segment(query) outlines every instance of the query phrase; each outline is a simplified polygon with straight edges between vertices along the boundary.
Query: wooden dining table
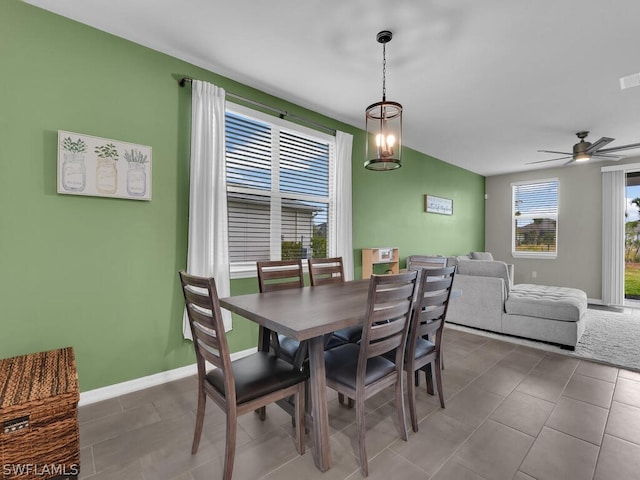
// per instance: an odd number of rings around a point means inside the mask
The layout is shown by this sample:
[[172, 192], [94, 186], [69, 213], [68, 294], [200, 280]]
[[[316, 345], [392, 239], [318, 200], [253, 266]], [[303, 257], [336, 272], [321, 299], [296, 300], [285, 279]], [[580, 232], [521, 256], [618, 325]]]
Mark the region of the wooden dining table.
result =
[[[359, 280], [333, 284], [235, 296], [220, 299], [221, 306], [258, 324], [266, 329], [280, 333], [300, 341], [308, 341], [309, 351], [310, 386], [312, 430], [314, 438], [314, 460], [317, 468], [324, 473], [331, 467], [331, 459], [324, 356], [324, 335], [348, 327], [362, 325], [366, 309], [369, 280]], [[263, 344], [258, 347], [263, 350], [268, 350], [268, 335], [263, 335]]]

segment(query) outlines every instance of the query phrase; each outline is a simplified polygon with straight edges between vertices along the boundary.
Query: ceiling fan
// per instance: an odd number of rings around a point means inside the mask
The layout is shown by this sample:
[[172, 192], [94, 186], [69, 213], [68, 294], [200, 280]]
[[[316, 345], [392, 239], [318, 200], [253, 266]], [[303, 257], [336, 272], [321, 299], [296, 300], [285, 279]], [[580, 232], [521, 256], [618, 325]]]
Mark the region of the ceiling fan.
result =
[[539, 161], [529, 162], [526, 164], [534, 164], [569, 159], [571, 159], [562, 166], [568, 165], [574, 162], [584, 162], [591, 159], [600, 160], [608, 160], [615, 161], [619, 160], [623, 157], [619, 155], [612, 155], [611, 153], [629, 149], [640, 148], [640, 143], [630, 144], [617, 147], [607, 148], [602, 148], [615, 140], [613, 138], [603, 137], [593, 143], [585, 141], [589, 131], [581, 131], [576, 134], [580, 141], [573, 146], [573, 152], [564, 152], [544, 150], [538, 150], [538, 152], [564, 155], [561, 157]]

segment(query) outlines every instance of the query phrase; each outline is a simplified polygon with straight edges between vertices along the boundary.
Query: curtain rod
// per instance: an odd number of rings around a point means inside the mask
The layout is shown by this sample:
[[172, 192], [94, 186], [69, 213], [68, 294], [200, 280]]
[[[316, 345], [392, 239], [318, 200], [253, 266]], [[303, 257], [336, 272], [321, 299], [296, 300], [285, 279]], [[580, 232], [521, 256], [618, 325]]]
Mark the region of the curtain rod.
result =
[[[227, 92], [226, 96], [231, 99], [251, 104], [260, 108], [268, 110], [276, 114], [281, 119], [288, 117], [297, 121], [329, 133], [335, 136], [337, 130], [297, 115], [288, 112], [241, 96]], [[195, 79], [188, 77], [182, 77], [179, 81], [180, 87], [185, 87], [187, 83], [191, 83]]]

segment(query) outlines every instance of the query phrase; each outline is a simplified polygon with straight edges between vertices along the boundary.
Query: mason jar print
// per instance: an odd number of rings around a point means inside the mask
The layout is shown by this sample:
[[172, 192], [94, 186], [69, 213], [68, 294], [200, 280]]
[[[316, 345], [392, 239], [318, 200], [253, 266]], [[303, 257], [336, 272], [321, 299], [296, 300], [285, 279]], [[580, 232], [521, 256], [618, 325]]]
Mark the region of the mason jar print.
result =
[[64, 190], [74, 192], [83, 192], [86, 187], [86, 177], [85, 154], [87, 150], [87, 146], [85, 142], [79, 138], [75, 141], [70, 137], [65, 137], [62, 143], [63, 156], [62, 177], [62, 186]]
[[117, 190], [117, 171], [115, 161], [109, 158], [98, 158], [96, 168], [96, 189], [99, 193], [108, 194], [114, 194]]
[[128, 162], [127, 183], [127, 191], [129, 195], [136, 196], [144, 196], [146, 193], [146, 172], [144, 163], [134, 162]]
[[86, 184], [86, 170], [84, 154], [80, 153], [71, 152], [63, 154], [62, 185], [66, 191], [81, 192], [85, 190]]
[[117, 190], [117, 174], [116, 163], [118, 159], [118, 151], [114, 144], [110, 143], [106, 143], [108, 144], [96, 146], [94, 151], [97, 155], [96, 172], [96, 189], [99, 193], [106, 194], [115, 194]]
[[139, 197], [145, 196], [147, 192], [147, 174], [146, 170], [147, 156], [135, 148], [130, 150], [125, 150], [123, 155], [128, 164], [127, 179], [127, 191], [130, 196]]

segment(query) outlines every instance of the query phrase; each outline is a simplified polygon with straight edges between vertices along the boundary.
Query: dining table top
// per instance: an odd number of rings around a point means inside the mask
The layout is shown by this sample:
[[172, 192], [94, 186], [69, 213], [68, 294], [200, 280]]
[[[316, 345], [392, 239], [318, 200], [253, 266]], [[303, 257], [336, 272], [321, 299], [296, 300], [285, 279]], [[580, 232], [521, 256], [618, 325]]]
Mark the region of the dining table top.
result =
[[269, 329], [300, 341], [306, 340], [345, 328], [362, 324], [366, 310], [369, 279], [342, 282], [311, 287], [279, 290], [265, 293], [256, 293], [220, 298], [220, 305], [225, 308]]

